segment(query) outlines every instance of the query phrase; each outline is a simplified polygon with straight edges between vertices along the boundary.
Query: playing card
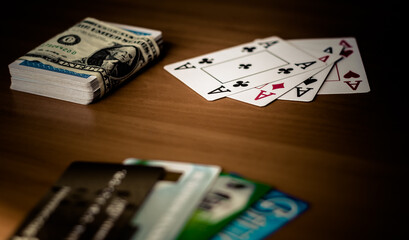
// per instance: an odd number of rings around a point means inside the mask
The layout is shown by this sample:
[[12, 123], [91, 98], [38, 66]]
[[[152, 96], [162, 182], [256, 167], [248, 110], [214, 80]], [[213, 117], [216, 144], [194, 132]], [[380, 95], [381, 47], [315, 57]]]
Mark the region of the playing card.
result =
[[[301, 83], [301, 82], [315, 74], [315, 70], [310, 72], [306, 72], [299, 75], [294, 76], [274, 82], [270, 83], [254, 88], [250, 89], [246, 91], [231, 95], [228, 96], [228, 97], [236, 100], [254, 105], [261, 107], [268, 105], [282, 95]], [[322, 68], [318, 69], [321, 70]]]
[[339, 55], [343, 48], [343, 46], [339, 45], [338, 42], [334, 42], [333, 39], [323, 38], [314, 38], [310, 39], [296, 39], [288, 40], [288, 42], [297, 47], [316, 57], [320, 60], [329, 64], [337, 61], [340, 57]]
[[164, 169], [160, 167], [136, 166], [125, 166], [121, 164], [117, 164], [86, 162], [73, 162], [45, 197], [33, 210], [11, 238], [13, 240], [26, 239], [128, 239], [137, 230], [138, 226], [130, 224], [131, 219], [138, 209], [153, 186], [164, 174]]
[[321, 61], [290, 44], [278, 37], [275, 36], [264, 39], [255, 41], [219, 51], [175, 63], [165, 66], [166, 70], [209, 101], [219, 99], [226, 96], [253, 88], [267, 83], [276, 81], [303, 73], [327, 65]]
[[360, 93], [365, 93], [370, 91], [370, 87], [358, 47], [356, 39], [352, 37], [347, 37], [345, 38], [337, 38], [332, 40], [337, 43], [337, 44], [344, 47], [344, 48], [341, 54], [344, 58], [343, 60], [338, 62], [334, 67], [317, 94], [337, 94]]
[[191, 218], [177, 239], [180, 240], [186, 239], [187, 240], [193, 239], [198, 240], [207, 240], [224, 228], [227, 224], [238, 216], [238, 215], [249, 207], [262, 196], [270, 190], [270, 186], [249, 180], [243, 178], [233, 174], [222, 173], [208, 192]]
[[333, 63], [332, 65], [328, 66], [327, 65], [324, 69], [312, 76], [303, 81], [302, 83], [291, 89], [287, 92], [278, 98], [280, 100], [286, 100], [306, 102], [310, 102], [314, 99], [322, 85], [332, 69], [334, 65]]
[[264, 239], [272, 233], [276, 231], [284, 225], [304, 212], [308, 207], [308, 203], [277, 190], [272, 190], [264, 196], [247, 210], [234, 220], [220, 232], [210, 240], [223, 240], [227, 239], [232, 240], [259, 240]]
[[289, 40], [290, 43], [305, 50], [305, 51], [310, 52], [312, 51], [324, 53], [324, 56], [318, 58], [328, 63], [328, 65], [324, 69], [313, 76], [310, 77], [277, 99], [282, 100], [289, 100], [296, 101], [309, 102], [314, 99], [325, 80], [328, 76], [335, 63], [341, 60], [343, 58], [340, 54], [344, 47], [337, 43], [339, 42], [332, 39], [303, 39]]
[[[265, 106], [296, 87], [296, 86], [305, 81], [311, 83], [312, 79], [319, 77], [326, 74], [321, 72], [326, 69], [327, 65], [322, 66], [311, 71], [287, 78], [270, 83], [248, 90], [228, 96], [230, 98], [251, 104], [258, 106]], [[329, 44], [326, 42], [319, 39], [298, 40], [293, 42], [287, 41], [292, 44], [318, 59], [318, 61], [331, 65], [341, 57], [337, 54], [341, 51], [342, 47], [335, 44]], [[322, 78], [321, 84], [322, 82], [325, 78]]]
[[132, 221], [135, 225], [140, 226], [137, 233], [130, 239], [139, 240], [159, 239], [163, 240], [167, 239], [171, 240], [176, 238], [179, 233], [187, 222], [201, 200], [219, 175], [220, 171], [220, 167], [211, 165], [205, 165], [156, 160], [141, 160], [130, 158], [125, 160], [125, 164], [155, 166], [166, 168], [167, 175], [171, 173], [178, 176], [171, 181], [166, 177], [162, 180], [157, 182], [152, 191], [136, 215], [133, 217]]

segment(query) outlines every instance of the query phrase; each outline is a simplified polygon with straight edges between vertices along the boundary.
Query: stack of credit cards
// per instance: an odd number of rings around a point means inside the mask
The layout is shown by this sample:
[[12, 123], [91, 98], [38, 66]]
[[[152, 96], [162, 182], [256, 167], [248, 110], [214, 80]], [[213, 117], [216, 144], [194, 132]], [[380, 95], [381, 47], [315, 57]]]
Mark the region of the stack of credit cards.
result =
[[341, 94], [364, 93], [371, 91], [359, 51], [356, 39], [352, 37], [285, 40], [275, 36], [263, 39], [259, 39], [233, 47], [173, 63], [165, 66], [165, 70], [177, 78], [207, 100], [211, 101], [227, 97], [236, 100], [261, 107], [265, 106], [278, 99], [305, 102], [311, 102], [317, 94]]
[[101, 240], [105, 239], [132, 240], [145, 239], [263, 239], [306, 210], [309, 206], [306, 202], [279, 191], [263, 183], [250, 180], [238, 175], [223, 172], [219, 166], [156, 160], [143, 160], [131, 158], [125, 160], [123, 164], [88, 162], [73, 162], [66, 170], [46, 195], [29, 214], [9, 239], [13, 240], [30, 239], [42, 240], [49, 239], [64, 239], [77, 240], [92, 239]]

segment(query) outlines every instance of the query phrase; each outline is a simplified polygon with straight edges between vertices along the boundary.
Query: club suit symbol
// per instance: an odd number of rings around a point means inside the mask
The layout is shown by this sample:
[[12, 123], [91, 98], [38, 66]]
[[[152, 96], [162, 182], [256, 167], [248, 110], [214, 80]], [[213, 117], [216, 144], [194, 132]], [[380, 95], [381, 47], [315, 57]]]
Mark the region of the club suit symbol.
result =
[[239, 86], [243, 87], [247, 87], [249, 82], [250, 81], [243, 82], [245, 81], [237, 81], [236, 84], [233, 85], [233, 87], [241, 87]]
[[202, 60], [197, 63], [202, 64], [206, 63], [209, 64], [213, 63], [214, 58], [213, 60], [213, 58], [208, 59], [210, 58], [203, 58]]
[[253, 52], [256, 48], [257, 47], [243, 47], [242, 52]]
[[290, 72], [294, 69], [292, 68], [280, 68], [278, 72], [280, 75], [280, 73], [287, 74], [292, 73]]
[[240, 64], [238, 68], [241, 69], [249, 69], [251, 65], [252, 67], [252, 64]]

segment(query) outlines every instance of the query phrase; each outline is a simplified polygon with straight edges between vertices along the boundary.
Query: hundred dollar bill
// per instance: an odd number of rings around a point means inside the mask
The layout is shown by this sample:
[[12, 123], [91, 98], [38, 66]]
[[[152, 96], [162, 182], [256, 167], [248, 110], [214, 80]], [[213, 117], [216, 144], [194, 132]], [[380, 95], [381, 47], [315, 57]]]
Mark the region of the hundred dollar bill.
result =
[[53, 68], [60, 69], [72, 72], [94, 76], [99, 84], [98, 95], [94, 99], [100, 98], [107, 93], [116, 87], [150, 62], [159, 56], [160, 50], [155, 40], [152, 36], [143, 36], [132, 33], [114, 25], [103, 22], [93, 18], [86, 18], [72, 27], [48, 40], [18, 59], [20, 60], [40, 62]]

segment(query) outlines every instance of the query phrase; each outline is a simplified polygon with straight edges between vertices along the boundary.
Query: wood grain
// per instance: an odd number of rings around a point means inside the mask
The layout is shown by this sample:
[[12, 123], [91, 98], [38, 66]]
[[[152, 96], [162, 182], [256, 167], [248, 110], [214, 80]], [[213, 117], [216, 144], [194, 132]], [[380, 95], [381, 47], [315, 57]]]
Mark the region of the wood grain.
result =
[[[308, 1], [183, 1], [83, 1], [74, 1], [12, 3], [2, 18], [2, 44], [0, 94], [0, 239], [7, 238], [68, 165], [75, 160], [122, 162], [125, 158], [134, 157], [220, 165], [227, 171], [237, 172], [248, 178], [264, 182], [309, 202], [310, 210], [274, 234], [268, 239], [393, 239], [403, 231], [403, 218], [407, 213], [408, 166], [404, 142], [407, 137], [407, 118], [403, 115], [407, 107], [407, 99], [402, 88], [387, 84], [400, 78], [385, 70], [393, 57], [390, 46], [391, 26], [399, 20], [391, 8], [356, 2]], [[311, 103], [277, 101], [263, 108], [252, 106], [229, 99], [208, 102], [163, 69], [165, 65], [181, 60], [276, 34], [284, 39], [355, 36], [358, 42], [372, 91], [368, 94], [319, 96]], [[10, 78], [7, 65], [26, 52], [87, 16], [113, 22], [162, 30], [166, 46], [161, 59], [105, 99], [91, 105], [85, 106], [9, 90]]]

